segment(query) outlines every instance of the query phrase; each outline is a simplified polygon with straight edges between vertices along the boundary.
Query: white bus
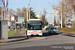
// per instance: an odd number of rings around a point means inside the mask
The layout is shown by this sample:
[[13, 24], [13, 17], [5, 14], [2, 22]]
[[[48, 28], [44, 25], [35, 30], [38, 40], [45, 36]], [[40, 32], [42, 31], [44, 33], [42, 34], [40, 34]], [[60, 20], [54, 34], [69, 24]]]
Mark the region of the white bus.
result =
[[27, 22], [27, 35], [28, 37], [32, 35], [37, 35], [42, 36], [43, 32], [42, 34], [42, 20], [38, 19], [29, 19]]

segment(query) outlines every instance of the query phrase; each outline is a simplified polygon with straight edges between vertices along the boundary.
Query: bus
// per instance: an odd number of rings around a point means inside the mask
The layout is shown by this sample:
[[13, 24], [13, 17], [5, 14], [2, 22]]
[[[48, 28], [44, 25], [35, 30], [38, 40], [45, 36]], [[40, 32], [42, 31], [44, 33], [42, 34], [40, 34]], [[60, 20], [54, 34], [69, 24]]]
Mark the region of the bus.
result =
[[38, 19], [29, 19], [27, 22], [27, 36], [30, 37], [32, 35], [38, 35], [42, 37], [43, 33], [42, 32], [42, 20]]

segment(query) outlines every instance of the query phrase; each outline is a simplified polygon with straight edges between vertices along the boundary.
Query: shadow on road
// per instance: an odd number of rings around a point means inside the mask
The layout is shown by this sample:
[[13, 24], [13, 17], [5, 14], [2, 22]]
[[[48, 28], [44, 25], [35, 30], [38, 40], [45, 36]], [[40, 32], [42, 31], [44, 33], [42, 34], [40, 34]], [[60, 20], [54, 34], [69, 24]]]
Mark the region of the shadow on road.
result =
[[47, 32], [44, 32], [43, 35], [44, 37], [56, 35], [62, 34], [63, 33], [56, 34], [52, 34], [52, 35]]
[[12, 39], [19, 38], [24, 38], [26, 36], [16, 36], [14, 37], [8, 37], [8, 39]]
[[63, 34], [65, 32], [59, 32], [59, 34]]
[[53, 36], [51, 35], [47, 32], [46, 32], [44, 33], [43, 34], [44, 37], [49, 36]]

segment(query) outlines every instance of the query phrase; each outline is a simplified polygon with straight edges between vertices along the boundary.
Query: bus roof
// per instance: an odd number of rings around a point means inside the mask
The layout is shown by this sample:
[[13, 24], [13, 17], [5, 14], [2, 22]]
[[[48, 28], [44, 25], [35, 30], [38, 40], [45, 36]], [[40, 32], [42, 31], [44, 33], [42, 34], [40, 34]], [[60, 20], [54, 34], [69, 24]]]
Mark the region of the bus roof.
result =
[[27, 21], [41, 21], [43, 20], [37, 19], [30, 19]]

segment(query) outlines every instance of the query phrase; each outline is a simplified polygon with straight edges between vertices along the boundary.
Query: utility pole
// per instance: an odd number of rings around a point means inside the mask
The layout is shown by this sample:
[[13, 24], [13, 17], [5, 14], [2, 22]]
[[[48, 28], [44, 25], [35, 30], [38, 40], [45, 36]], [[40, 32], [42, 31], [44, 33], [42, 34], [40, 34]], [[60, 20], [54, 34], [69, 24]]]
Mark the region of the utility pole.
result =
[[53, 27], [55, 23], [54, 24], [55, 14], [53, 12]]
[[15, 20], [15, 32], [16, 30], [16, 18]]
[[61, 13], [61, 28], [63, 28], [62, 21], [62, 12], [63, 8], [63, 4], [62, 2]]
[[29, 9], [29, 20], [30, 18], [30, 7]]
[[3, 10], [3, 21], [4, 19], [4, 8]]
[[15, 15], [15, 17], [15, 32], [16, 30], [16, 21], [17, 19]]
[[1, 20], [3, 20], [3, 4], [1, 7], [1, 17], [2, 15]]
[[5, 8], [3, 8], [3, 20], [5, 20]]
[[27, 22], [28, 20], [28, 4], [27, 6]]

